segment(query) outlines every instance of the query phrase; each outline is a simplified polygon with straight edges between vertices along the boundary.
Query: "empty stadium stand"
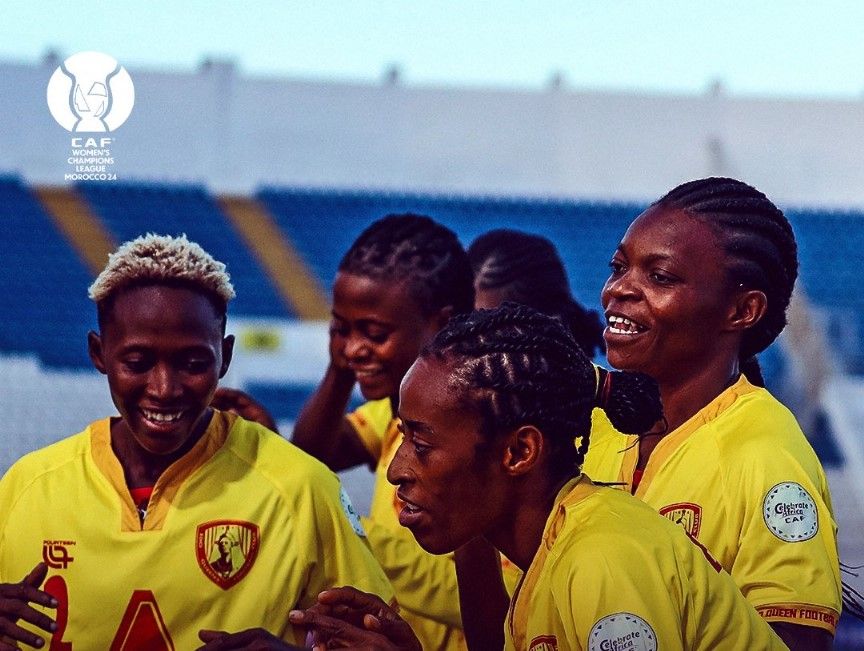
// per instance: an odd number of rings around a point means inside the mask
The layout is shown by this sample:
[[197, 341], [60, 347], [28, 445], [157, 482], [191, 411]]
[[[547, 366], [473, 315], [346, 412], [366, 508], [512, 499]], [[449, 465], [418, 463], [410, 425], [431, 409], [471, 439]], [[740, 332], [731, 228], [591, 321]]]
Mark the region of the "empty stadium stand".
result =
[[3, 324], [0, 333], [0, 352], [36, 352], [44, 363], [58, 367], [77, 367], [90, 366], [86, 351], [86, 334], [95, 324], [95, 317], [86, 290], [92, 279], [86, 266], [29, 189], [17, 177], [0, 177], [0, 305]]
[[80, 184], [79, 190], [116, 241], [122, 242], [148, 232], [176, 235], [184, 233], [226, 264], [237, 293], [232, 309], [235, 313], [273, 317], [290, 318], [296, 316], [291, 306], [285, 302], [253, 253], [245, 244], [238, 233], [214, 200], [202, 186], [139, 184], [92, 184]]

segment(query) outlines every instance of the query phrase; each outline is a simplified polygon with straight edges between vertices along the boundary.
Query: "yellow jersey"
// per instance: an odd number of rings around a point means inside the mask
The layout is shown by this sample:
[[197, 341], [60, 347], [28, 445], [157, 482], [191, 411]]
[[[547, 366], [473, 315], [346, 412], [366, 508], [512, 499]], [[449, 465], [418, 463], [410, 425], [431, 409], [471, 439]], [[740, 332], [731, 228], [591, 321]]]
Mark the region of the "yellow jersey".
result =
[[[367, 450], [376, 460], [375, 481], [369, 517], [362, 519], [372, 550], [393, 585], [402, 617], [411, 625], [426, 651], [467, 650], [462, 629], [455, 565], [452, 554], [434, 556], [421, 548], [410, 531], [399, 524], [398, 514], [402, 506], [396, 495], [396, 488], [386, 480], [387, 470], [401, 442], [397, 419], [393, 417], [391, 404], [389, 399], [369, 401], [347, 416]], [[511, 595], [521, 574], [513, 563], [502, 557], [502, 568], [506, 587]]]
[[[766, 620], [818, 627], [834, 634], [841, 609], [841, 583], [834, 522], [828, 485], [820, 463], [792, 414], [766, 390], [753, 385], [743, 376], [677, 429], [664, 437], [653, 450], [634, 495], [667, 517], [680, 524], [722, 564], [748, 600]], [[638, 437], [624, 436], [596, 419], [597, 445], [590, 444], [583, 470], [600, 481], [619, 482], [630, 491], [638, 458]]]
[[154, 486], [143, 518], [133, 501], [120, 464], [111, 447], [110, 419], [99, 420], [78, 434], [21, 458], [0, 481], [0, 582], [18, 582], [42, 559], [50, 566], [44, 589], [57, 597], [56, 628], [50, 647], [60, 649], [164, 650], [197, 648], [199, 629], [236, 631], [260, 626], [289, 642], [302, 643], [304, 635], [288, 624], [288, 611], [313, 605], [321, 589], [351, 583], [391, 600], [393, 591], [364, 539], [362, 527], [335, 475], [322, 464], [264, 427], [216, 410], [205, 433], [192, 449], [165, 471]]
[[747, 602], [727, 573], [712, 565], [703, 551], [672, 523], [661, 517], [648, 506], [621, 491], [593, 484], [584, 474], [562, 487], [545, 526], [541, 543], [512, 600], [505, 627], [505, 650], [527, 651], [608, 651], [629, 649], [634, 651], [681, 650], [767, 651], [788, 648]]

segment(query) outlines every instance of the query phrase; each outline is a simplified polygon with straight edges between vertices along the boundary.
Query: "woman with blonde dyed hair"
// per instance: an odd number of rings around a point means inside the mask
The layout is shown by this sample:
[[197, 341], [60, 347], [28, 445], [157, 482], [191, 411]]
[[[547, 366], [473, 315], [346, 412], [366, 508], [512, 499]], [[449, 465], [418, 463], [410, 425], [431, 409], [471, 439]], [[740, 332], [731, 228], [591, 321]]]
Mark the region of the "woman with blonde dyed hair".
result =
[[[389, 600], [393, 592], [362, 538], [363, 533], [335, 476], [321, 464], [262, 426], [209, 407], [218, 382], [230, 365], [234, 339], [225, 333], [227, 305], [234, 294], [225, 266], [187, 238], [147, 235], [120, 246], [89, 290], [97, 306], [99, 332], [88, 333], [89, 352], [95, 368], [105, 375], [119, 415], [91, 423], [83, 432], [19, 459], [0, 482], [0, 633], [5, 639], [41, 648], [48, 633], [51, 648], [105, 649], [109, 648], [190, 649], [205, 641], [233, 637], [218, 630], [240, 630], [249, 639], [301, 643], [302, 637], [284, 618], [286, 607], [312, 605], [319, 591], [336, 583], [357, 581]], [[218, 568], [212, 565], [213, 546], [220, 538], [230, 542], [227, 558]]]

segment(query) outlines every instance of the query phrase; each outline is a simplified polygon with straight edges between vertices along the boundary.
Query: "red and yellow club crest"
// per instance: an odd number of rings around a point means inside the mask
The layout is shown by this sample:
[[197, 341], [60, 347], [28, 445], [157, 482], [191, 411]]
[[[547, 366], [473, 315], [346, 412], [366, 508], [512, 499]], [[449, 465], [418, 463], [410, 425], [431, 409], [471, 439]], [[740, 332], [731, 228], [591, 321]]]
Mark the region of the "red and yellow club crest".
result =
[[702, 510], [700, 505], [692, 503], [676, 503], [664, 507], [659, 510], [660, 514], [681, 525], [693, 538], [697, 538], [701, 527]]
[[529, 646], [529, 651], [558, 651], [557, 637], [553, 635], [542, 635], [544, 636], [539, 636], [532, 639]]
[[245, 577], [253, 565], [258, 553], [260, 539], [258, 526], [252, 523], [238, 520], [218, 520], [201, 524], [197, 527], [196, 538], [196, 555], [199, 565], [206, 576], [224, 590], [229, 589]]

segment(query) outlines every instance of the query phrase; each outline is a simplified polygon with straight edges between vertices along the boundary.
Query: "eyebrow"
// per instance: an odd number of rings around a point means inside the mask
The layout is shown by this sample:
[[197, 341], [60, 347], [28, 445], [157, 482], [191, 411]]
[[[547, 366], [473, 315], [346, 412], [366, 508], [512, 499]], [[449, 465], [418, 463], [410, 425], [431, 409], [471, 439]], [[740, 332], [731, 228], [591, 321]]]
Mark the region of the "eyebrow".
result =
[[400, 415], [400, 419], [404, 425], [406, 427], [411, 430], [434, 434], [433, 428], [427, 424], [421, 421], [416, 421], [403, 418]]
[[[655, 262], [668, 260], [675, 261], [676, 259], [675, 257], [667, 253], [652, 253], [644, 257], [644, 261], [650, 264]], [[619, 244], [617, 248], [616, 247], [616, 252], [626, 257], [627, 257], [626, 253], [623, 249], [623, 244]]]

